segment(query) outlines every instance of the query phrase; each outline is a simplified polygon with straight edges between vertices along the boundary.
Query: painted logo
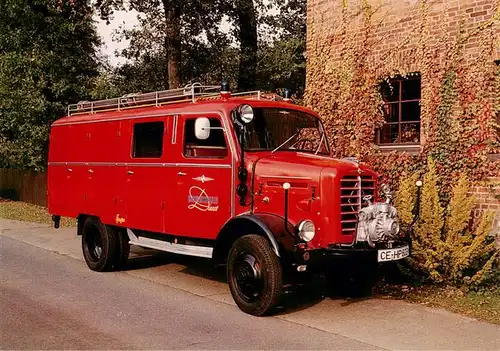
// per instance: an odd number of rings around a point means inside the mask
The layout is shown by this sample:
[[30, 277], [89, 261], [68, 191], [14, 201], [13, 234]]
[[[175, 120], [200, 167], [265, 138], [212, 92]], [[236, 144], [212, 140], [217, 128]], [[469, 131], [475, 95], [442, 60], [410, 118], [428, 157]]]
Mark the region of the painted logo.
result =
[[207, 177], [203, 175], [198, 177], [192, 178], [192, 179], [197, 181], [201, 181], [199, 182], [203, 183], [214, 180], [213, 178]]
[[197, 186], [193, 186], [189, 189], [188, 202], [188, 209], [193, 210], [191, 209], [196, 209], [205, 212], [209, 211], [211, 212], [218, 211], [219, 205], [219, 198], [216, 196], [208, 196], [205, 190]]
[[121, 224], [125, 222], [125, 218], [119, 216], [121, 215], [117, 214], [115, 218], [115, 220], [117, 224]]

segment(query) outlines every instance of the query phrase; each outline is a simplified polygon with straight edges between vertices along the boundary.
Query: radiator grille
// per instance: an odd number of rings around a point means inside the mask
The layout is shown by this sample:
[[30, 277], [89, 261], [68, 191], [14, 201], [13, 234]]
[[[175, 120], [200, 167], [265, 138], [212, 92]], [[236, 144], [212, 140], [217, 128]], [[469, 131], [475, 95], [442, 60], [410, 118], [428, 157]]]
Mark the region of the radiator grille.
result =
[[341, 222], [342, 234], [346, 235], [350, 235], [355, 233], [359, 210], [366, 205], [362, 199], [365, 195], [370, 195], [374, 198], [375, 190], [375, 181], [373, 176], [367, 175], [357, 176], [359, 175], [346, 175], [341, 180]]

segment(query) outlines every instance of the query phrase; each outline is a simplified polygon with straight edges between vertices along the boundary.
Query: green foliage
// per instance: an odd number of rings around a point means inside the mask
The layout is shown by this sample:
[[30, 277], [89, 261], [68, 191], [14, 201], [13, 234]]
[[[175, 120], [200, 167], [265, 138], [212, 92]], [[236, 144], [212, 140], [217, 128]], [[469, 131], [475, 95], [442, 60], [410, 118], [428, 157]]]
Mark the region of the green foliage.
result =
[[[435, 164], [430, 157], [428, 163], [428, 169], [424, 176], [420, 206], [421, 210], [412, 240], [413, 248], [411, 257], [409, 261], [413, 269], [432, 281], [472, 289], [498, 284], [500, 280], [499, 251], [491, 234], [494, 213], [485, 213], [481, 217], [474, 232], [470, 230], [471, 217], [475, 199], [469, 194], [470, 183], [467, 177], [462, 174], [452, 188], [450, 201], [446, 211], [440, 206], [439, 182]], [[402, 224], [408, 223], [410, 203], [415, 198], [409, 184], [414, 181], [415, 175], [401, 180], [396, 205], [401, 214]]]
[[414, 215], [413, 213], [416, 199], [417, 191], [416, 183], [418, 179], [418, 175], [414, 173], [411, 177], [402, 176], [400, 181], [395, 200], [395, 205], [398, 210], [400, 222], [404, 227], [408, 228], [413, 220]]
[[[175, 62], [180, 86], [195, 82], [210, 84], [218, 84], [224, 79], [228, 80], [234, 90], [254, 88], [274, 91], [285, 88], [291, 89], [299, 99], [304, 94], [305, 82], [306, 0], [288, 0], [254, 1], [252, 11], [247, 0], [215, 0], [174, 2], [170, 1], [135, 1], [125, 4], [120, 0], [100, 0], [95, 3], [103, 18], [109, 18], [113, 9], [125, 7], [139, 12], [139, 25], [132, 29], [120, 29], [116, 38], [130, 40], [130, 45], [118, 54], [128, 59], [127, 63], [108, 73], [114, 75], [120, 91], [124, 93], [168, 89], [169, 66], [172, 58], [167, 58], [170, 48], [165, 40], [167, 34], [164, 14], [162, 9], [166, 4], [178, 4], [179, 23], [181, 34], [179, 60]], [[251, 32], [253, 27], [245, 29], [242, 37], [241, 26], [253, 26], [253, 20], [240, 10], [247, 9], [248, 14], [254, 14], [259, 35], [256, 48], [252, 46], [252, 38], [247, 38], [245, 33]], [[256, 73], [249, 72], [255, 69]]]
[[299, 97], [303, 96], [305, 85], [305, 70], [306, 68], [304, 55], [305, 49], [305, 43], [304, 36], [300, 38], [282, 39], [276, 41], [269, 45], [263, 45], [259, 50], [259, 54], [258, 73], [259, 81], [257, 85], [260, 89], [274, 91], [279, 89], [288, 88]]
[[48, 0], [28, 2], [9, 0], [1, 3], [0, 17], [0, 167], [43, 169], [46, 161], [49, 124], [64, 114], [67, 104], [86, 98], [91, 78], [96, 75], [98, 66], [95, 48], [99, 41], [91, 17], [90, 9], [84, 4], [71, 6]]
[[413, 243], [412, 262], [418, 269], [429, 274], [430, 278], [435, 281], [439, 282], [443, 280], [442, 273], [442, 263], [440, 260], [445, 251], [444, 244], [441, 237], [441, 233], [444, 222], [443, 215], [444, 211], [440, 204], [439, 199], [438, 180], [435, 165], [430, 157], [428, 163], [428, 170], [424, 177], [423, 182], [421, 198], [420, 217], [415, 229]]
[[[93, 2], [83, 2], [48, 0], [23, 1], [7, 0], [0, 3], [0, 167], [22, 167], [40, 170], [45, 167], [50, 123], [65, 114], [67, 105], [82, 100], [108, 98], [134, 92], [143, 92], [167, 89], [171, 84], [182, 85], [194, 82], [217, 84], [226, 78], [235, 89], [241, 77], [242, 50], [239, 46], [242, 23], [251, 24], [240, 10], [246, 5], [249, 12], [255, 12], [258, 29], [262, 30], [258, 48], [253, 48], [249, 59], [257, 66], [258, 75], [245, 85], [272, 90], [288, 87], [293, 89], [299, 98], [303, 92], [305, 83], [305, 36], [306, 0], [273, 0], [268, 2], [243, 0], [163, 1], [147, 1], [97, 0]], [[139, 24], [136, 28], [119, 30], [116, 39], [127, 39], [131, 44], [119, 54], [128, 59], [127, 63], [117, 68], [104, 67], [95, 53], [99, 42], [92, 18], [92, 3], [103, 19], [109, 19], [115, 9], [133, 9], [139, 13]], [[228, 32], [220, 30], [223, 19], [231, 25]], [[173, 73], [176, 77], [172, 82], [168, 79]], [[271, 15], [265, 11], [274, 8]]]

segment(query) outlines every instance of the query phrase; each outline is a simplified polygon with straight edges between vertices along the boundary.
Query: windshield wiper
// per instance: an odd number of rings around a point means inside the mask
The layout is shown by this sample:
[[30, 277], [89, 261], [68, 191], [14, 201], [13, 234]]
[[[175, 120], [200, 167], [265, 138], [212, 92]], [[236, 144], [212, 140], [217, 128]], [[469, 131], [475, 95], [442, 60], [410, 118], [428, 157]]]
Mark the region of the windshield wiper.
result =
[[324, 140], [325, 132], [323, 131], [318, 147], [315, 152], [315, 155], [317, 155], [322, 145]]
[[298, 132], [297, 132], [294, 134], [289, 138], [273, 150], [270, 152], [273, 153], [278, 150], [286, 144], [300, 133]]

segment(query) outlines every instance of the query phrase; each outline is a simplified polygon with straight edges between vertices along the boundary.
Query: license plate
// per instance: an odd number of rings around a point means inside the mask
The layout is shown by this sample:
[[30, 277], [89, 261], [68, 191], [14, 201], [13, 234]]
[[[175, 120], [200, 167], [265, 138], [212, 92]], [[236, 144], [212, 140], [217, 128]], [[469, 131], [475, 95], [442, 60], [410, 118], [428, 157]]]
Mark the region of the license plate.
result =
[[408, 256], [409, 256], [409, 247], [407, 244], [406, 246], [397, 248], [378, 250], [378, 262], [392, 261], [402, 259]]

